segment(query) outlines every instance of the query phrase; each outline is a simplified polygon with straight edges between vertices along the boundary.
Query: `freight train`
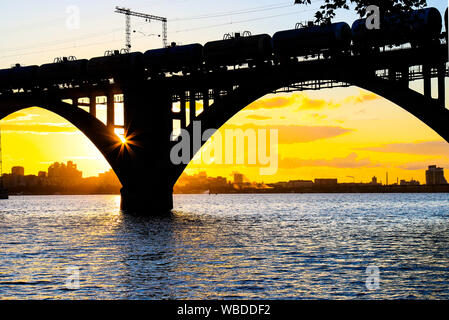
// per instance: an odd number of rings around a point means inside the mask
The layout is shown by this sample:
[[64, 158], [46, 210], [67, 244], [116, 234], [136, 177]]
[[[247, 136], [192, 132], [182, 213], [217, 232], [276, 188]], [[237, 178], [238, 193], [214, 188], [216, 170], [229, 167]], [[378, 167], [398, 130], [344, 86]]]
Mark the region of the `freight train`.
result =
[[[326, 25], [314, 25], [300, 26], [291, 30], [279, 31], [271, 37], [267, 34], [255, 35], [237, 35], [222, 40], [209, 42], [204, 45], [192, 44], [178, 46], [174, 44], [166, 48], [151, 50], [144, 53], [134, 52], [110, 52], [104, 56], [93, 58], [89, 60], [63, 59], [50, 64], [23, 67], [19, 65], [9, 69], [0, 70], [0, 91], [16, 89], [28, 90], [37, 87], [47, 88], [66, 84], [75, 85], [88, 81], [98, 82], [121, 78], [147, 76], [152, 77], [181, 72], [185, 74], [223, 70], [236, 65], [245, 65], [249, 67], [288, 63], [312, 56], [334, 57], [342, 55], [361, 55], [379, 51], [381, 47], [409, 44], [413, 47], [430, 47], [435, 43], [440, 43], [442, 24], [442, 16], [436, 8], [426, 8], [408, 12], [400, 16], [392, 15], [381, 18], [381, 29], [367, 29], [366, 19], [356, 20], [351, 27], [345, 22], [334, 23]], [[447, 12], [446, 8], [445, 17], [445, 37], [447, 42]]]

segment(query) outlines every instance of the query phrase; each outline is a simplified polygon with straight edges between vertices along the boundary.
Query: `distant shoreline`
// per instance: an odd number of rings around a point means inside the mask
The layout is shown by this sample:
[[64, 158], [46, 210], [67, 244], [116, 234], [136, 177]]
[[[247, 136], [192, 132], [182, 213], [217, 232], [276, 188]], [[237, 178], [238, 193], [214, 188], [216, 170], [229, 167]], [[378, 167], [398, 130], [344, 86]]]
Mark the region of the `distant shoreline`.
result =
[[55, 193], [57, 194], [49, 193], [9, 193], [9, 196], [81, 196], [100, 195], [120, 195], [120, 193], [73, 193]]
[[[295, 187], [297, 188], [274, 188], [268, 189], [246, 188], [241, 190], [229, 188], [212, 188], [208, 190], [198, 189], [188, 190], [176, 189], [173, 194], [290, 194], [294, 193], [301, 194], [324, 194], [353, 193], [351, 194], [376, 193], [449, 193], [449, 184], [447, 185], [424, 185], [402, 186], [393, 185], [387, 186], [349, 186], [345, 185], [329, 186]], [[120, 192], [99, 192], [93, 193], [71, 192], [19, 192], [15, 191], [8, 194], [11, 196], [55, 196], [59, 195], [63, 196], [78, 195], [120, 195]]]
[[[249, 194], [253, 193], [266, 194], [277, 194], [296, 193], [300, 194], [339, 193], [352, 193], [356, 194], [369, 193], [449, 193], [449, 185], [422, 185], [400, 186], [396, 185], [384, 186], [356, 186], [338, 185], [336, 186], [317, 186], [307, 187], [285, 188], [258, 189], [254, 188], [248, 188], [239, 190], [226, 188], [218, 188], [216, 189], [212, 188], [209, 190], [210, 194]], [[177, 189], [174, 194], [203, 194], [208, 192], [206, 191], [198, 190], [186, 191], [188, 190]]]

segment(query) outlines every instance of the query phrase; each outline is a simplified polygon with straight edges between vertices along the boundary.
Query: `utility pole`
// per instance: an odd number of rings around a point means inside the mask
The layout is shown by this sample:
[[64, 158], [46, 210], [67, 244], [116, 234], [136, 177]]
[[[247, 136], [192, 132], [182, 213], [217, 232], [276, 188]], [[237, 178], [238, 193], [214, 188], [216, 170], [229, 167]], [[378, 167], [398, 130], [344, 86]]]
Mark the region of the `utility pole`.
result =
[[146, 19], [146, 21], [151, 22], [151, 20], [162, 21], [162, 34], [163, 48], [168, 46], [167, 28], [168, 30], [167, 23], [168, 22], [167, 18], [153, 15], [136, 12], [132, 11], [128, 8], [116, 7], [116, 13], [124, 14], [126, 18], [126, 48], [131, 50], [131, 16], [133, 16]]

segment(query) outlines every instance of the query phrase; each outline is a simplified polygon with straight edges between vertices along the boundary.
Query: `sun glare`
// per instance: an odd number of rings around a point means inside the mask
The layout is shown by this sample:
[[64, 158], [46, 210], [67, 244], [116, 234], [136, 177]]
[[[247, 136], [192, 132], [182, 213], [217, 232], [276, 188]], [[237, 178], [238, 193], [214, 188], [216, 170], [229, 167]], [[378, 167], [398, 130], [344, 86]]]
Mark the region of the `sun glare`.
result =
[[126, 144], [127, 142], [127, 140], [124, 133], [124, 129], [118, 128], [117, 127], [114, 131], [117, 136], [120, 140], [122, 144]]

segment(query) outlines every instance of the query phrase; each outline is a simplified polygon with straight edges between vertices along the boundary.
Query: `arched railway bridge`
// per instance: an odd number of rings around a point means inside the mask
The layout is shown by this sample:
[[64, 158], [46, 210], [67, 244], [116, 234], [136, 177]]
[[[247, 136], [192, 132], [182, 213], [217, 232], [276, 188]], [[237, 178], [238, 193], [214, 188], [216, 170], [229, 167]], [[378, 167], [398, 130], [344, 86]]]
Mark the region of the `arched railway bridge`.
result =
[[[193, 121], [201, 121], [202, 129], [219, 128], [246, 106], [267, 94], [274, 93], [352, 86], [357, 86], [389, 100], [418, 118], [449, 142], [449, 110], [445, 107], [446, 96], [445, 79], [448, 75], [448, 45], [443, 41], [431, 48], [421, 47], [379, 51], [365, 55], [337, 55], [329, 58], [305, 59], [287, 63], [273, 63], [235, 68], [225, 68], [205, 72], [179, 73], [161, 77], [153, 77], [135, 71], [113, 81], [91, 81], [56, 83], [35, 86], [26, 89], [4, 90], [0, 92], [0, 119], [23, 108], [38, 107], [54, 112], [74, 125], [87, 136], [106, 158], [122, 184], [122, 208], [146, 215], [154, 215], [167, 212], [173, 208], [172, 194], [173, 186], [185, 168], [186, 164], [174, 165], [170, 159], [170, 151], [176, 142], [170, 138], [176, 122], [193, 135]], [[116, 101], [124, 101], [124, 125], [118, 125], [114, 122]], [[107, 105], [107, 119], [106, 124], [97, 119], [96, 110], [100, 103]], [[423, 94], [410, 89], [410, 81], [423, 80]], [[124, 145], [113, 131], [123, 127], [127, 141]], [[192, 158], [201, 146], [192, 144], [190, 153]], [[436, 77], [438, 86], [431, 86], [431, 79]], [[150, 186], [147, 181], [155, 181], [156, 186]], [[175, 103], [180, 108], [173, 108]]]

